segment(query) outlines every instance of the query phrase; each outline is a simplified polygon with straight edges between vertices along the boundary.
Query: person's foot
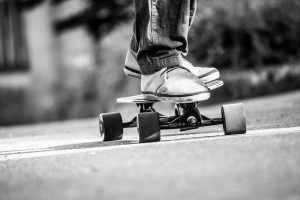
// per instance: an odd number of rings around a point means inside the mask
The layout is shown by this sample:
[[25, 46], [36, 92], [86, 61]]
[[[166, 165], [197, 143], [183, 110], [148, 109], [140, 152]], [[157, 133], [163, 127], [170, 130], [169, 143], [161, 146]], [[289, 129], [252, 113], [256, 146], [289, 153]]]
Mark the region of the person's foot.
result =
[[[211, 82], [215, 80], [219, 79], [220, 75], [219, 71], [215, 68], [211, 67], [194, 67], [191, 63], [184, 59], [183, 67], [187, 68], [188, 70], [205, 83]], [[141, 74], [139, 65], [137, 61], [137, 57], [136, 53], [129, 49], [128, 50], [125, 62], [124, 71], [126, 75], [131, 76], [137, 78], [141, 78]]]
[[153, 74], [149, 75], [141, 75], [141, 90], [142, 94], [158, 97], [161, 100], [172, 102], [182, 103], [191, 102], [196, 102], [206, 100], [210, 98], [210, 93], [208, 87], [198, 78], [187, 69], [183, 67], [179, 66], [165, 68]]

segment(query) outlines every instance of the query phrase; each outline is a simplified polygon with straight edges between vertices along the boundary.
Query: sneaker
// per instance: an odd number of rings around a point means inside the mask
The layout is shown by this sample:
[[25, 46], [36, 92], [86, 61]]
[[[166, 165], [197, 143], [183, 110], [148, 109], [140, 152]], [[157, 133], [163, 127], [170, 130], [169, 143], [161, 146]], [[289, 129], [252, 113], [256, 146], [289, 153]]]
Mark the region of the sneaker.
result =
[[195, 102], [206, 100], [210, 98], [210, 93], [208, 87], [198, 78], [187, 69], [181, 66], [176, 66], [174, 67], [165, 68], [153, 74], [149, 75], [141, 75], [141, 90], [142, 94], [156, 97], [159, 99], [164, 101], [180, 103]]
[[[187, 68], [188, 70], [205, 83], [211, 82], [215, 80], [219, 79], [220, 75], [219, 71], [215, 68], [211, 67], [194, 67], [191, 63], [184, 59], [183, 60], [183, 67]], [[137, 78], [141, 78], [141, 74], [139, 65], [137, 61], [137, 54], [133, 51], [129, 49], [128, 50], [125, 62], [124, 71], [126, 75]]]

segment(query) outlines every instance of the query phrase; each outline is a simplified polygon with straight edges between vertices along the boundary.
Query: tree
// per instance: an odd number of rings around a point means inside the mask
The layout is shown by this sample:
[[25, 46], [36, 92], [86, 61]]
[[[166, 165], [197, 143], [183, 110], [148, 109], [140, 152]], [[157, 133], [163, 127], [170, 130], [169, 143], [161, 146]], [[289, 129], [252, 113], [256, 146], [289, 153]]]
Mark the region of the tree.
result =
[[[131, 0], [86, 0], [87, 4], [86, 8], [82, 11], [66, 18], [54, 22], [54, 28], [55, 32], [59, 34], [70, 29], [79, 27], [81, 26], [86, 28], [95, 41], [97, 41], [106, 34], [110, 31], [117, 25], [121, 22], [128, 20], [131, 16], [132, 11]], [[47, 0], [22, 0], [22, 8], [27, 10], [32, 8]], [[58, 6], [67, 0], [49, 0], [53, 6]]]

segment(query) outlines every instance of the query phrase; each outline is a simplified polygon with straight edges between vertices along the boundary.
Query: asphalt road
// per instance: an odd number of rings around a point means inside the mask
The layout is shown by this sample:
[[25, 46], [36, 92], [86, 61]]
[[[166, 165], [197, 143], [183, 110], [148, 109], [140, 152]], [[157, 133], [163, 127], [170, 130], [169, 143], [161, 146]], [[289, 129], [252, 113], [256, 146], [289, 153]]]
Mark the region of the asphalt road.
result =
[[[147, 144], [137, 144], [138, 137], [135, 129], [126, 130], [123, 141], [102, 143], [99, 139], [97, 119], [81, 120], [5, 128], [0, 128], [0, 199], [94, 199], [296, 199], [300, 199], [300, 91], [273, 96], [246, 100], [242, 100], [246, 108], [248, 131], [246, 135], [224, 136], [222, 130], [222, 126], [208, 127], [186, 132], [172, 131], [163, 131], [162, 142]], [[200, 108], [208, 116], [220, 116], [220, 105]], [[124, 110], [125, 118], [131, 117], [133, 110]]]

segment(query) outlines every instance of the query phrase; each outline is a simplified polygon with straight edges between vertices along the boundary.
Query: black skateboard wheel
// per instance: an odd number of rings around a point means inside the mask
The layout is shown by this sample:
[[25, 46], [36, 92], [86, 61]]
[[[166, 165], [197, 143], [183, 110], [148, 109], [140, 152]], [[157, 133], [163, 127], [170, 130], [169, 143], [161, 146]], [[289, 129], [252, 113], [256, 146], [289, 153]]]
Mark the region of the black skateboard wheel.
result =
[[160, 141], [161, 138], [159, 120], [159, 116], [157, 112], [144, 112], [146, 113], [142, 113], [138, 114], [137, 119], [137, 126], [139, 134], [139, 142], [142, 143], [156, 142]]
[[103, 113], [99, 115], [99, 125], [101, 138], [103, 138], [103, 141], [110, 141], [121, 140], [123, 135], [123, 127], [122, 118], [120, 114], [121, 113]]
[[225, 134], [225, 135], [242, 134], [246, 133], [246, 119], [244, 107], [242, 103], [238, 103], [240, 104], [235, 104], [223, 105], [221, 109], [221, 112], [223, 120], [223, 126]]

